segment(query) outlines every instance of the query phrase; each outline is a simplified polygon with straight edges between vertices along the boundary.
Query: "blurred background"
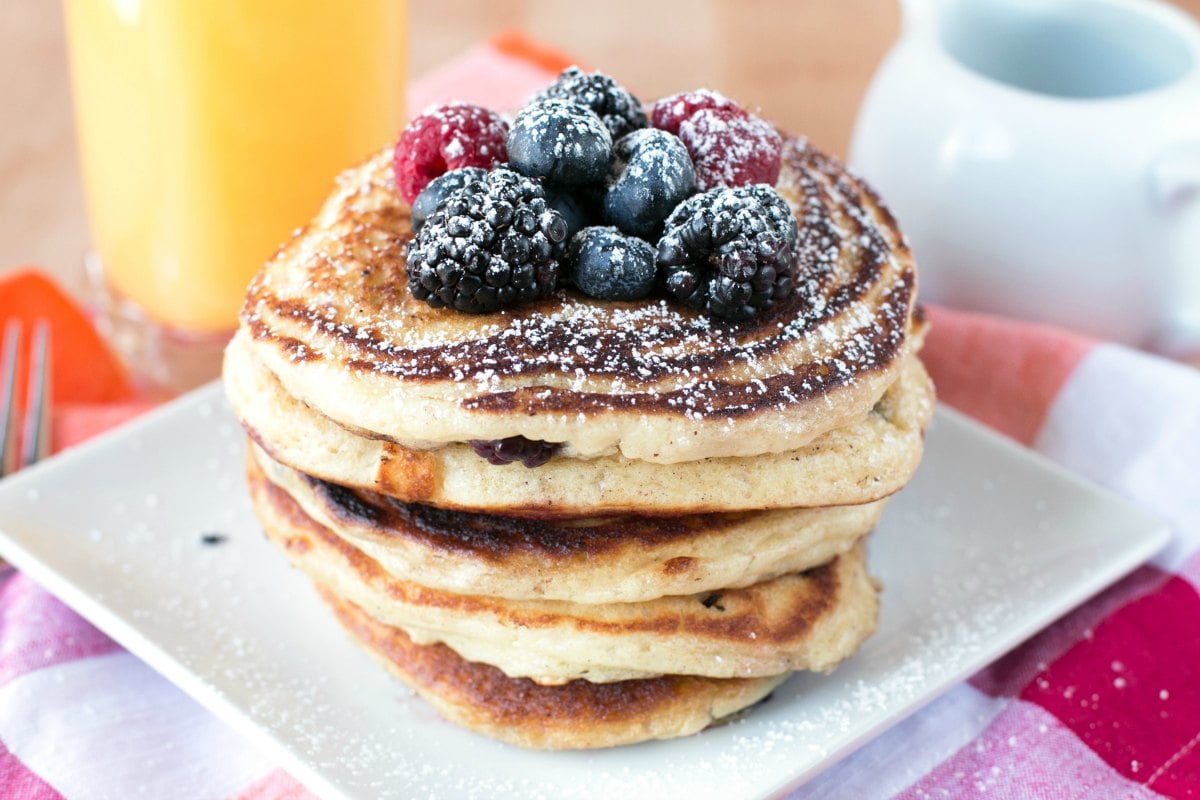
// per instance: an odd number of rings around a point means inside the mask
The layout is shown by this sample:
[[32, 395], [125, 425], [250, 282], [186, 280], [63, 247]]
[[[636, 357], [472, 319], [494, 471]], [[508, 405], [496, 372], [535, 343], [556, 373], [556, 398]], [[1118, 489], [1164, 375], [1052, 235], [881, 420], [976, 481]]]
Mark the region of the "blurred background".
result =
[[[409, 77], [417, 77], [498, 31], [515, 27], [617, 77], [644, 100], [695, 87], [713, 87], [749, 106], [762, 107], [764, 115], [786, 130], [805, 133], [819, 146], [844, 157], [855, 115], [871, 76], [900, 30], [899, 5], [881, 0], [677, 0], [587, 4], [542, 0], [441, 0], [436, 3], [409, 3]], [[8, 0], [0, 5], [0, 99], [4, 122], [0, 129], [0, 272], [29, 262], [43, 266], [77, 294], [84, 288], [82, 261], [88, 238], [73, 127], [61, 5], [53, 0]], [[1200, 0], [1173, 0], [1174, 4], [1200, 18]]]
[[[550, 0], [444, 0], [437, 3], [409, 3], [410, 77], [419, 76], [496, 32], [515, 27], [614, 75], [646, 100], [677, 91], [704, 86], [716, 88], [750, 106], [761, 106], [768, 117], [786, 129], [805, 132], [822, 146], [844, 155], [857, 104], [876, 65], [899, 31], [899, 7], [879, 0], [796, 0], [621, 2], [588, 5]], [[75, 292], [83, 291], [82, 260], [88, 240], [73, 127], [61, 4], [51, 0], [14, 0], [0, 4], [0, 72], [8, 77], [0, 86], [0, 102], [6, 122], [0, 131], [0, 271], [24, 263], [37, 263], [57, 275]], [[1200, 0], [1190, 1], [1200, 12]]]

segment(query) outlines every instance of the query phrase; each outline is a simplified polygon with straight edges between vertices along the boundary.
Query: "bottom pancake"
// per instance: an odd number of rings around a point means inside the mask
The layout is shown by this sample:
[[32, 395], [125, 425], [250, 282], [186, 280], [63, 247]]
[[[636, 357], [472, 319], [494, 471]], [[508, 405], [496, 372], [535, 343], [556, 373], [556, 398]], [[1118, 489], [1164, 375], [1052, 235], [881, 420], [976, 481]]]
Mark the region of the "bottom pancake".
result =
[[504, 742], [528, 748], [551, 749], [601, 748], [690, 735], [721, 721], [764, 698], [787, 678], [788, 674], [757, 678], [712, 679], [689, 676], [672, 676], [598, 684], [580, 680], [554, 686], [543, 686], [524, 678], [511, 678], [495, 667], [465, 660], [444, 644], [418, 645], [402, 630], [376, 621], [360, 608], [318, 585], [320, 595], [333, 609], [338, 619], [362, 646], [450, 721]]

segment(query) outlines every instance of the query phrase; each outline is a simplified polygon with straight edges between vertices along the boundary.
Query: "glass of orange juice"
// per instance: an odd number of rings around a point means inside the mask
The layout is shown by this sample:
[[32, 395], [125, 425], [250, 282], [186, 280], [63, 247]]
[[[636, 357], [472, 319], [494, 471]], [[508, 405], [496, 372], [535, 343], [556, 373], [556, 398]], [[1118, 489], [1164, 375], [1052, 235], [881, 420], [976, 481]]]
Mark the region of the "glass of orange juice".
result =
[[178, 391], [218, 375], [220, 351], [232, 330], [248, 280], [293, 230], [313, 216], [337, 173], [393, 139], [402, 124], [406, 49], [404, 0], [64, 0], [78, 137], [94, 252], [88, 266], [101, 295], [100, 322], [134, 373], [154, 388]]

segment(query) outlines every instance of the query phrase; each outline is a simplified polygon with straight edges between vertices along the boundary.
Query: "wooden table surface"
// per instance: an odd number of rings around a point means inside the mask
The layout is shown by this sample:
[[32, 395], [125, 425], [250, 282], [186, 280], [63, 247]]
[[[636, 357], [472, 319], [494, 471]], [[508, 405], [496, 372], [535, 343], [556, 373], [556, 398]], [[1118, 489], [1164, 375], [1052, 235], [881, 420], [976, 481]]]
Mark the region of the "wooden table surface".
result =
[[[625, 0], [587, 4], [557, 0], [442, 0], [436, 3], [410, 3], [410, 75], [419, 75], [496, 31], [516, 27], [618, 77], [644, 99], [702, 86], [715, 88], [747, 105], [762, 107], [764, 115], [789, 131], [806, 133], [817, 145], [844, 156], [856, 110], [870, 77], [899, 31], [899, 6], [888, 0]], [[5, 0], [0, 5], [0, 99], [0, 272], [27, 263], [39, 264], [59, 277], [72, 291], [83, 292], [82, 259], [88, 240], [73, 132], [61, 8], [57, 0]], [[1177, 4], [1200, 18], [1200, 0], [1173, 0]]]

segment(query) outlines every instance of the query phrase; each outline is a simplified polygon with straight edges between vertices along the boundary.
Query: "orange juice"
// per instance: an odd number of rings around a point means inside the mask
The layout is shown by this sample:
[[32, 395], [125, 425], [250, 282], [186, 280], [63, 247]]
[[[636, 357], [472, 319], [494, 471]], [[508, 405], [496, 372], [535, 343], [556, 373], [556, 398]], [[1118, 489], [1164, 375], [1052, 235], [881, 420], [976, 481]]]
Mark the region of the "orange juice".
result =
[[406, 38], [403, 0], [77, 0], [65, 0], [78, 134], [91, 229], [109, 289], [138, 306], [150, 320], [171, 328], [200, 333], [231, 330], [249, 279], [293, 229], [311, 218], [338, 172], [394, 139], [402, 123]]

